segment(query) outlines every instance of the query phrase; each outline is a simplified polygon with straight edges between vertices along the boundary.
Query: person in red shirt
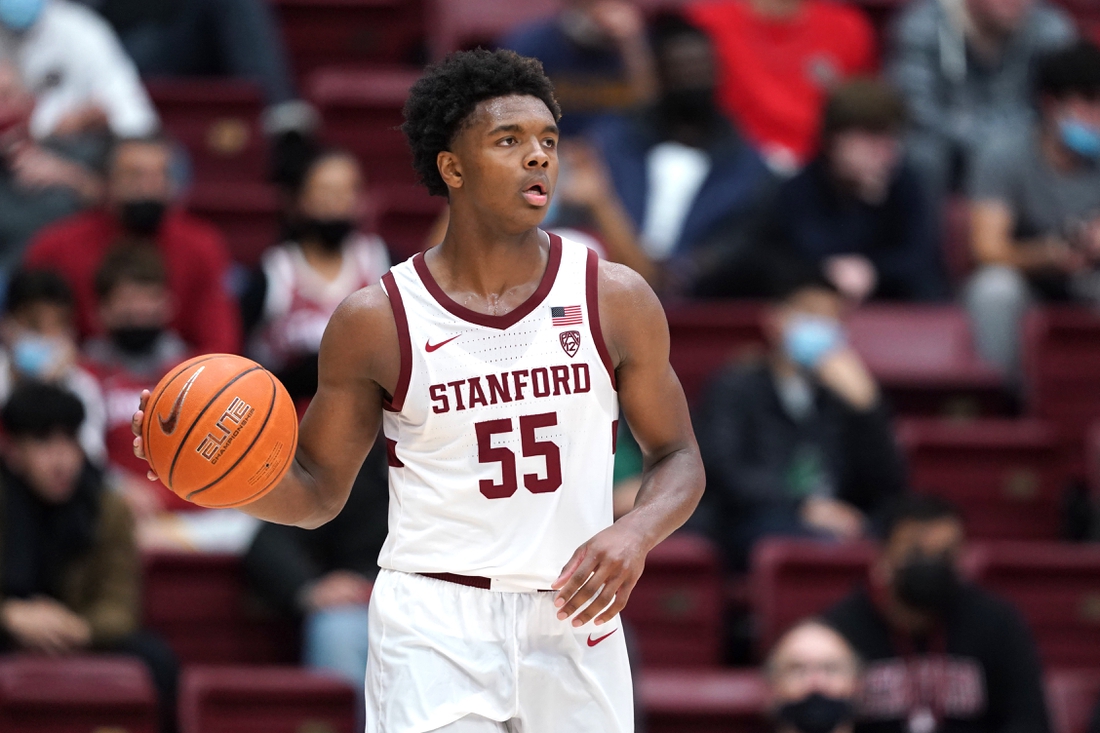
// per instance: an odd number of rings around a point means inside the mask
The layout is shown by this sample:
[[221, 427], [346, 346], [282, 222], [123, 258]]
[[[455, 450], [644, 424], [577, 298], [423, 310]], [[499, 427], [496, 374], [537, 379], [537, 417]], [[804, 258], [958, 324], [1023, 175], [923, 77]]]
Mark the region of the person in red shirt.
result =
[[816, 151], [821, 109], [826, 94], [835, 84], [851, 76], [873, 72], [877, 66], [877, 52], [873, 28], [861, 11], [847, 4], [825, 0], [703, 0], [688, 7], [689, 17], [711, 35], [719, 58], [721, 73], [719, 100], [724, 110], [734, 118], [743, 132], [755, 143], [774, 168], [792, 170], [806, 162]]
[[74, 215], [42, 230], [26, 252], [25, 261], [29, 267], [49, 267], [62, 274], [74, 292], [78, 332], [82, 339], [103, 332], [96, 319], [95, 275], [109, 249], [122, 238], [152, 243], [159, 251], [165, 263], [169, 288], [177, 307], [171, 326], [197, 353], [238, 352], [241, 342], [240, 313], [226, 283], [230, 260], [223, 237], [213, 226], [192, 216], [173, 204], [173, 187], [169, 170], [171, 158], [170, 144], [160, 137], [121, 140], [115, 145], [108, 159], [106, 203], [100, 208]]

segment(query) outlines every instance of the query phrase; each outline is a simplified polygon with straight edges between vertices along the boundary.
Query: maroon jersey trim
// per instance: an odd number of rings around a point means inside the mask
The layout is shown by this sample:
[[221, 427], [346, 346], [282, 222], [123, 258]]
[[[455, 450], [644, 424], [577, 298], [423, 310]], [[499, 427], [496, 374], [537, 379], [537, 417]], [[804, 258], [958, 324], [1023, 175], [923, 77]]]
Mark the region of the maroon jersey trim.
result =
[[454, 301], [445, 293], [435, 280], [426, 264], [422, 253], [416, 254], [413, 259], [414, 267], [424, 285], [433, 298], [446, 310], [453, 315], [463, 320], [477, 325], [504, 330], [519, 322], [541, 304], [551, 290], [560, 266], [562, 251], [561, 238], [549, 232], [550, 247], [548, 261], [540, 283], [532, 295], [519, 306], [505, 315], [497, 316], [480, 313], [467, 308]]
[[413, 356], [407, 318], [400, 292], [392, 273], [388, 272], [382, 278], [386, 292], [389, 298], [397, 329], [399, 343], [400, 361], [398, 380], [393, 397], [387, 395], [383, 402], [384, 409], [394, 412], [401, 412], [411, 378]]
[[586, 265], [586, 295], [590, 329], [593, 340], [605, 368], [609, 376], [612, 388], [617, 391], [617, 386], [615, 370], [603, 334], [599, 315], [598, 292], [598, 257], [594, 251], [589, 248]]

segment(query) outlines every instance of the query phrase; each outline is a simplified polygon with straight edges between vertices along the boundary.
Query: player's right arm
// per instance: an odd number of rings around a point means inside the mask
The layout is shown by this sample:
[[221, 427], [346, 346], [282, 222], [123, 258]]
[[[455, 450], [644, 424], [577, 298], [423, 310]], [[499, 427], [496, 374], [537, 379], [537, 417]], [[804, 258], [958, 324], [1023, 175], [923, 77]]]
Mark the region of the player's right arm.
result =
[[[281, 482], [265, 496], [238, 509], [266, 521], [314, 529], [334, 518], [344, 506], [356, 476], [377, 435], [381, 420], [383, 398], [397, 385], [400, 357], [396, 327], [388, 299], [381, 287], [376, 285], [357, 292], [343, 302], [330, 319], [320, 347], [318, 390], [300, 424], [298, 447], [294, 463]], [[135, 435], [139, 435], [148, 392], [142, 395], [141, 408], [134, 416]], [[139, 436], [135, 442], [135, 453], [144, 459], [143, 447]]]

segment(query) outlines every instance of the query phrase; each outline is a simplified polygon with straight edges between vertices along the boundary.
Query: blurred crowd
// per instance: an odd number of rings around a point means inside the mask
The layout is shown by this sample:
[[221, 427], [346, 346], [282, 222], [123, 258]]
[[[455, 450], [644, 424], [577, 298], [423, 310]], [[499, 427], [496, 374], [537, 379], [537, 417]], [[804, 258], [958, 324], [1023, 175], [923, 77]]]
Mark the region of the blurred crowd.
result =
[[[863, 680], [858, 731], [1047, 731], [1034, 643], [1011, 607], [960, 580], [957, 565], [965, 530], [951, 505], [913, 496], [881, 388], [846, 337], [844, 319], [864, 302], [961, 303], [969, 314], [977, 351], [1017, 389], [1023, 313], [1036, 302], [1100, 303], [1100, 50], [1059, 6], [1039, 0], [910, 0], [880, 32], [857, 5], [827, 0], [699, 0], [650, 14], [627, 0], [563, 0], [560, 13], [508, 32], [498, 45], [541, 59], [563, 107], [560, 178], [545, 225], [639, 271], [665, 300], [759, 299], [767, 351], [716, 376], [694, 417], [709, 477], [707, 496], [690, 529], [713, 538], [730, 573], [744, 572], [756, 541], [771, 536], [884, 541], [868, 587], [785, 635], [766, 661], [779, 731], [848, 731], [856, 715], [857, 678]], [[255, 591], [280, 612], [303, 621], [303, 659], [363, 685], [367, 603], [386, 524], [385, 446], [370, 456], [344, 515], [316, 533], [261, 525], [235, 512], [199, 511], [145, 478], [145, 466], [132, 455], [130, 421], [140, 394], [188, 356], [210, 352], [244, 353], [273, 370], [302, 409], [317, 386], [317, 354], [327, 319], [345, 296], [380, 279], [393, 254], [369, 224], [372, 204], [357, 156], [325, 145], [320, 115], [299, 93], [277, 22], [265, 0], [0, 0], [0, 396], [5, 445], [0, 455], [0, 648], [62, 653], [85, 649], [125, 651], [145, 658], [170, 710], [175, 671], [170, 651], [138, 621], [138, 553], [163, 549], [240, 553]], [[189, 152], [162, 130], [142, 78], [199, 75], [248, 79], [261, 88], [270, 181], [278, 190], [280, 234], [254, 268], [235, 263], [222, 231], [188, 211]], [[630, 509], [642, 462], [623, 424], [616, 469], [616, 508]], [[918, 695], [901, 688], [927, 678], [937, 681]], [[960, 232], [948, 226], [959, 206], [966, 214]]]

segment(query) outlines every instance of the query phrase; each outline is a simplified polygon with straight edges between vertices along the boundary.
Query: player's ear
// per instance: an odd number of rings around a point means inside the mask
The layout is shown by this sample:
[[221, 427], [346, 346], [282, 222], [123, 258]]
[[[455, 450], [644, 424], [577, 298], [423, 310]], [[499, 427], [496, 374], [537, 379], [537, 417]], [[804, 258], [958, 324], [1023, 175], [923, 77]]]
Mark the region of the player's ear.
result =
[[437, 158], [437, 166], [441, 176], [446, 185], [450, 188], [461, 188], [463, 184], [463, 180], [460, 163], [453, 152], [444, 150], [438, 153]]

